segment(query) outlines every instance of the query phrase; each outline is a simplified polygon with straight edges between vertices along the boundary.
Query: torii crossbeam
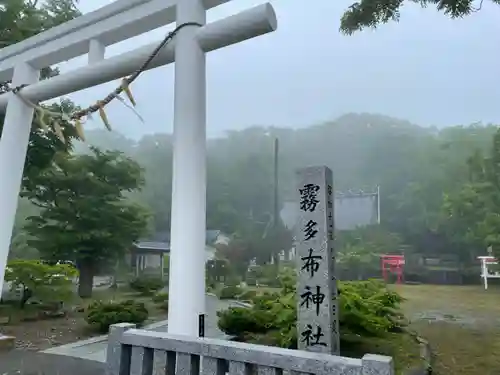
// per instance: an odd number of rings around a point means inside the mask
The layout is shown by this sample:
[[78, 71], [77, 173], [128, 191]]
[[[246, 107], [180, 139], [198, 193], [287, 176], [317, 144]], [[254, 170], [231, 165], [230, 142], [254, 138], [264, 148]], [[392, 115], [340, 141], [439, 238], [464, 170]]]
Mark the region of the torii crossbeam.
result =
[[[277, 20], [272, 6], [267, 3], [206, 25], [206, 11], [230, 0], [120, 0], [0, 51], [0, 81], [12, 80], [13, 86], [29, 84], [20, 91], [24, 98], [36, 103], [127, 76], [136, 70], [149, 56], [158, 43], [151, 44], [111, 58], [104, 59], [105, 47], [175, 21], [179, 25], [186, 23], [196, 23], [202, 25], [185, 27], [176, 36], [153, 60], [148, 69], [175, 62], [174, 113], [174, 154], [173, 165], [170, 275], [168, 329], [170, 333], [198, 336], [198, 317], [205, 312], [205, 258], [204, 254], [206, 222], [206, 74], [205, 53], [277, 30]], [[0, 95], [0, 111], [5, 111], [5, 120], [0, 142], [0, 286], [1, 292], [22, 176], [34, 110], [13, 93]], [[89, 65], [44, 81], [39, 81], [39, 69], [89, 53]]]

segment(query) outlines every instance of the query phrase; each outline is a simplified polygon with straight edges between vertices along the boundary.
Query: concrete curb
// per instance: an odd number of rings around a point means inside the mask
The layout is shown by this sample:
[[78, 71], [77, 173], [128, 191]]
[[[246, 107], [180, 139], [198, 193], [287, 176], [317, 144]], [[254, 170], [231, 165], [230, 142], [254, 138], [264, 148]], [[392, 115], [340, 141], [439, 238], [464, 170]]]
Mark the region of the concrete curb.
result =
[[143, 329], [148, 329], [146, 330], [155, 329], [162, 326], [166, 326], [168, 322], [168, 320], [166, 319], [164, 320], [163, 320], [149, 324], [143, 327]]
[[108, 335], [101, 335], [99, 336], [98, 336], [83, 340], [81, 340], [71, 343], [53, 347], [45, 350], [40, 351], [48, 354], [59, 354], [60, 350], [64, 351], [69, 350], [83, 346], [89, 345], [102, 342], [107, 340]]
[[[241, 307], [249, 308], [253, 306], [249, 303], [244, 302], [237, 300], [228, 299], [227, 301], [231, 301], [230, 302], [235, 304]], [[209, 297], [210, 296], [218, 298], [219, 297], [215, 294], [210, 292], [209, 294], [208, 292], [206, 293]]]
[[231, 300], [231, 302], [242, 307], [247, 308], [251, 308], [253, 305], [249, 303], [244, 302], [236, 300]]
[[[71, 343], [63, 345], [57, 346], [41, 351], [42, 353], [53, 354], [59, 354], [63, 351], [69, 350], [88, 345], [94, 344], [102, 342], [107, 341], [109, 335], [105, 334], [107, 335], [102, 335], [83, 340], [78, 341]], [[163, 320], [161, 321], [155, 322], [147, 325], [142, 328], [146, 329], [155, 329], [159, 327], [167, 325], [167, 320]]]
[[405, 332], [413, 337], [416, 342], [418, 343], [420, 351], [420, 358], [423, 362], [423, 364], [408, 371], [408, 375], [432, 375], [433, 372], [432, 367], [432, 360], [433, 356], [429, 342], [425, 339], [417, 334], [417, 333], [406, 328]]
[[[106, 352], [107, 346], [108, 335], [106, 334], [78, 341], [46, 349], [40, 352], [45, 354], [62, 355], [79, 358], [83, 358], [100, 362], [103, 362], [105, 357], [101, 354]], [[160, 328], [160, 332], [164, 330], [162, 328], [168, 325], [168, 319], [164, 319], [143, 326], [142, 329], [151, 330], [156, 330]], [[246, 307], [244, 303], [236, 301], [230, 301], [232, 304], [244, 307]], [[217, 296], [212, 293], [207, 293], [208, 296], [212, 298], [217, 298]], [[81, 356], [74, 353], [81, 351], [84, 352], [86, 356]]]

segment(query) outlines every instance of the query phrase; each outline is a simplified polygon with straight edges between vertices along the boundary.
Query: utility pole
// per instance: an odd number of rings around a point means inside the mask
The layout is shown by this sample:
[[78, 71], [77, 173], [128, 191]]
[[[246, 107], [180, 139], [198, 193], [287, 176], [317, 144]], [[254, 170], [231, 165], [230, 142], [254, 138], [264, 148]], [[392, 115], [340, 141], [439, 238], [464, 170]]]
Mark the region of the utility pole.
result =
[[[268, 137], [272, 137], [273, 143], [273, 210], [271, 220], [269, 223], [270, 225], [266, 228], [264, 237], [267, 237], [267, 228], [271, 229], [272, 236], [274, 241], [277, 233], [278, 225], [280, 219], [279, 212], [279, 183], [278, 179], [279, 171], [279, 165], [278, 161], [279, 151], [279, 139], [275, 136], [268, 132], [269, 133], [264, 134]], [[277, 267], [279, 262], [279, 253], [275, 253], [274, 250], [271, 254], [271, 260]]]
[[279, 140], [276, 136], [274, 139], [274, 202], [273, 225], [275, 230], [278, 226], [279, 214], [279, 194], [278, 167], [279, 144]]
[[[278, 164], [279, 146], [279, 141], [277, 137], [274, 137], [274, 145], [273, 149], [274, 153], [274, 182], [273, 186], [274, 190], [273, 203], [274, 204], [273, 211], [273, 237], [275, 240], [278, 233], [278, 224], [280, 219], [279, 214], [279, 183], [278, 174], [279, 168]], [[279, 252], [275, 252], [274, 257], [275, 264], [278, 268], [279, 264], [280, 258]]]

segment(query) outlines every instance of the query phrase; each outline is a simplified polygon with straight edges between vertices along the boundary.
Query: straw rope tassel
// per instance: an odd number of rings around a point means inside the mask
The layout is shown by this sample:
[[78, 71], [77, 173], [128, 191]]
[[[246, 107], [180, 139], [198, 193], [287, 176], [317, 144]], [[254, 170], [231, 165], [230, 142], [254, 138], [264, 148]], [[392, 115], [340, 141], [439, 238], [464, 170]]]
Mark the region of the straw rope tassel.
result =
[[40, 108], [41, 109], [37, 109], [38, 119], [37, 124], [38, 122], [39, 127], [45, 131], [49, 130], [48, 129], [48, 126], [46, 122], [44, 120], [45, 116], [45, 112], [44, 110]]
[[82, 124], [80, 119], [75, 119], [75, 126], [76, 132], [79, 138], [84, 142], [86, 141]]
[[54, 121], [53, 125], [54, 129], [54, 131], [56, 135], [62, 143], [66, 143], [62, 130], [61, 126], [60, 126], [59, 122], [55, 121]]
[[136, 106], [136, 102], [131, 92], [127, 78], [124, 78], [122, 81], [121, 87], [127, 96], [129, 100], [133, 106]]
[[103, 107], [102, 103], [99, 101], [97, 104], [99, 108], [99, 114], [104, 124], [108, 131], [112, 131], [109, 121]]

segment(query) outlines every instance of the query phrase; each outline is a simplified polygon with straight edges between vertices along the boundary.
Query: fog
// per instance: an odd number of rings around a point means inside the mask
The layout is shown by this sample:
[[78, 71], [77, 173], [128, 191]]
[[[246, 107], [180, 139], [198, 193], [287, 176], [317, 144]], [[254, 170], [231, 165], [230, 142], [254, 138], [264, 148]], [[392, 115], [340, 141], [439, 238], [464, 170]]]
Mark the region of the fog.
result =
[[[296, 128], [331, 120], [348, 112], [372, 112], [406, 119], [423, 126], [434, 125], [439, 127], [477, 122], [499, 122], [500, 110], [497, 104], [500, 94], [495, 64], [498, 59], [497, 36], [500, 31], [500, 9], [487, 2], [481, 11], [463, 19], [451, 20], [431, 7], [424, 9], [412, 4], [403, 6], [400, 22], [380, 26], [378, 30], [366, 30], [347, 37], [339, 32], [339, 21], [343, 11], [351, 4], [348, 0], [316, 2], [273, 0], [279, 23], [278, 31], [208, 54], [207, 65], [208, 136], [218, 136], [229, 130], [238, 130], [254, 125], [269, 125]], [[133, 85], [139, 112], [145, 120], [144, 124], [119, 103], [109, 106], [110, 119], [123, 134], [136, 139], [146, 133], [172, 132], [173, 88], [173, 64], [144, 74]], [[108, 57], [161, 39], [170, 26], [112, 46], [107, 51]], [[261, 3], [255, 0], [239, 0], [228, 3], [209, 12], [209, 21], [225, 17]], [[106, 95], [113, 87], [113, 83], [71, 95], [76, 103], [85, 106]], [[87, 0], [80, 3], [82, 11], [87, 12], [104, 5], [103, 0]], [[83, 57], [62, 65], [63, 72], [85, 64], [87, 59]]]

